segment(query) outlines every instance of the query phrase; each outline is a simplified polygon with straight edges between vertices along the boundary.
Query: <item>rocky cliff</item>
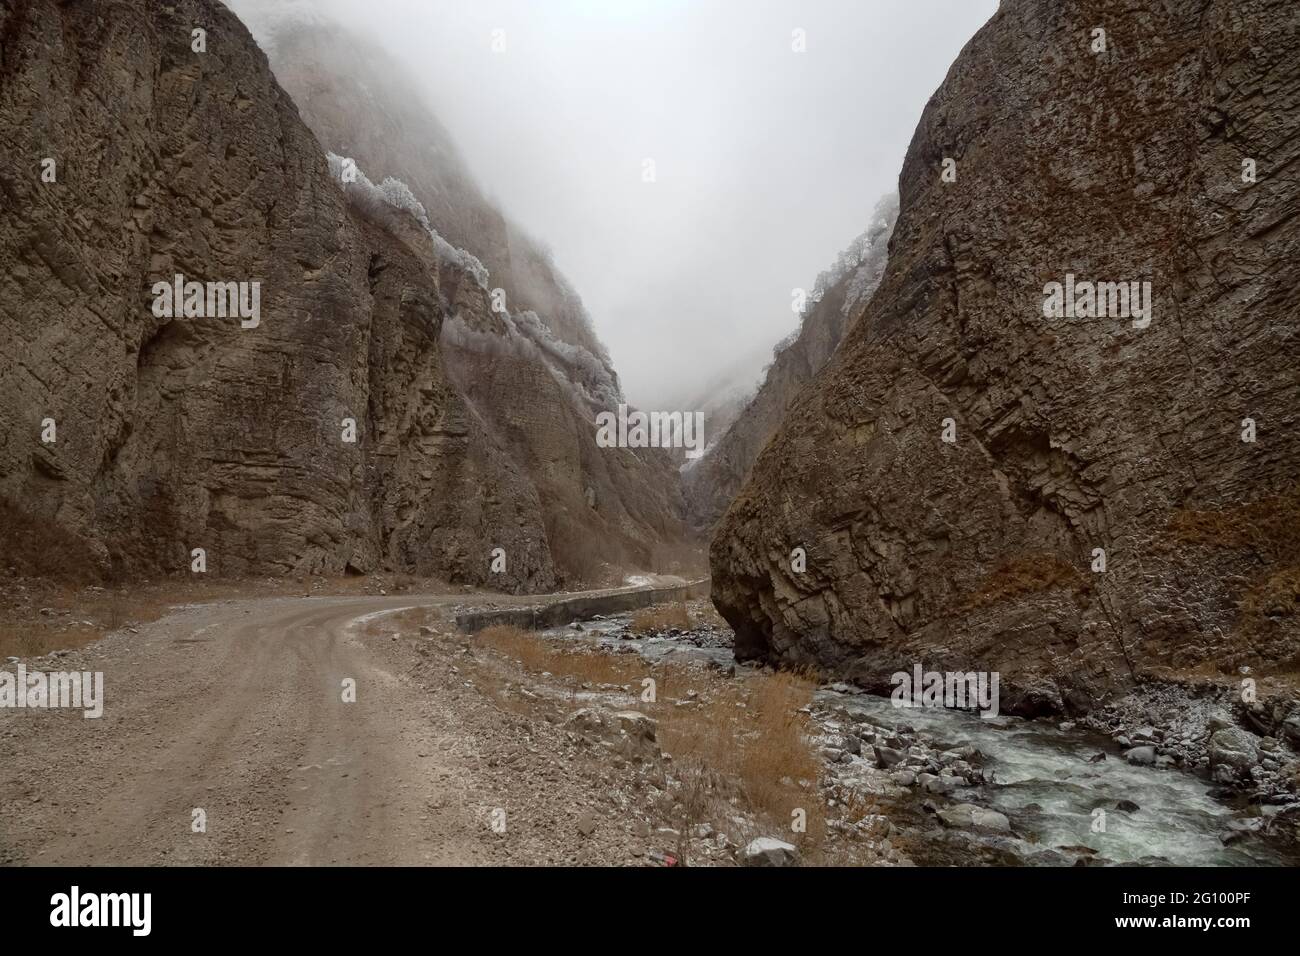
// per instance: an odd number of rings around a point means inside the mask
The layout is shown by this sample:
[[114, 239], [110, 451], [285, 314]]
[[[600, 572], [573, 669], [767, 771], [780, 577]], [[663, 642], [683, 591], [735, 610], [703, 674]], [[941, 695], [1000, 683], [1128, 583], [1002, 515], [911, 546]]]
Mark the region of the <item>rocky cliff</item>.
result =
[[[542, 506], [536, 484], [444, 373], [441, 333], [462, 301], [485, 299], [473, 271], [450, 258], [401, 202], [382, 209], [357, 202], [331, 173], [327, 157], [242, 23], [213, 0], [101, 0], [77, 4], [22, 0], [0, 6], [0, 189], [5, 211], [0, 237], [0, 486], [5, 512], [42, 520], [73, 561], [128, 575], [189, 571], [200, 547], [210, 574], [395, 569], [517, 589], [552, 588], [560, 578], [548, 533], [556, 517]], [[179, 275], [202, 286], [173, 305], [160, 294]], [[506, 554], [505, 572], [489, 575], [489, 553], [499, 546]]]
[[298, 105], [307, 124], [329, 150], [348, 158], [373, 181], [392, 178], [406, 185], [436, 234], [481, 262], [480, 282], [463, 284], [451, 301], [452, 315], [442, 335], [447, 371], [483, 426], [520, 467], [542, 503], [550, 550], [565, 580], [617, 583], [624, 568], [669, 570], [692, 553], [683, 519], [684, 508], [673, 455], [656, 449], [641, 451], [596, 447], [595, 415], [622, 402], [619, 381], [580, 299], [541, 245], [523, 232], [486, 197], [450, 136], [424, 99], [418, 82], [368, 39], [299, 8], [244, 0], [234, 7], [251, 24], [278, 78]]
[[[1089, 0], [1007, 0], [960, 56], [922, 115], [901, 174], [901, 209], [884, 281], [815, 385], [801, 394], [720, 525], [710, 548], [715, 604], [736, 629], [740, 655], [845, 674], [876, 688], [912, 665], [1000, 671], [1005, 710], [1082, 709], [1145, 673], [1294, 669], [1300, 649], [1300, 515], [1296, 290], [1300, 281], [1300, 8], [1286, 0]], [[1086, 287], [1075, 287], [1073, 309], [1057, 308], [1072, 283], [1137, 283], [1128, 311], [1112, 286], [1092, 309]], [[1152, 308], [1134, 315], [1148, 281]], [[790, 560], [795, 548], [806, 549], [806, 571]]]
[[799, 326], [790, 338], [774, 347], [772, 359], [756, 392], [737, 410], [707, 417], [711, 428], [720, 430], [721, 438], [711, 443], [705, 455], [683, 471], [683, 486], [690, 522], [704, 534], [718, 521], [744, 484], [755, 461], [799, 393], [827, 363], [841, 341], [852, 318], [859, 314], [881, 281], [888, 256], [888, 244], [898, 212], [897, 195], [890, 195], [879, 201], [871, 224], [841, 253], [835, 265], [818, 276]]

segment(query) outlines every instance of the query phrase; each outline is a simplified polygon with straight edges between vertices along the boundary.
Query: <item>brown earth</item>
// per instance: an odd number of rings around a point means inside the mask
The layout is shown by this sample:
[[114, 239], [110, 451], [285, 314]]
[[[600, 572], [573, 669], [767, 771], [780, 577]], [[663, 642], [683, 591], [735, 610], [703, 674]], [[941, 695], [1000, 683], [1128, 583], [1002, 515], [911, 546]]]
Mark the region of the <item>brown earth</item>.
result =
[[[6, 767], [0, 800], [0, 853], [9, 863], [132, 864], [464, 864], [520, 862], [632, 861], [608, 828], [594, 841], [584, 841], [574, 827], [550, 826], [563, 813], [575, 819], [590, 793], [585, 780], [551, 766], [555, 756], [544, 744], [528, 756], [533, 772], [505, 787], [488, 765], [503, 745], [530, 739], [449, 671], [426, 685], [409, 674], [419, 657], [409, 630], [402, 642], [367, 629], [367, 618], [413, 605], [454, 604], [460, 595], [438, 597], [277, 599], [226, 602], [188, 608], [133, 635], [125, 632], [45, 665], [49, 669], [86, 668], [105, 672], [106, 702], [102, 719], [85, 720], [79, 712], [7, 711], [0, 715], [0, 759]], [[490, 814], [498, 805], [507, 809], [506, 834], [493, 833]], [[206, 810], [207, 833], [192, 833], [192, 810]], [[356, 680], [356, 703], [342, 702], [341, 680]]]

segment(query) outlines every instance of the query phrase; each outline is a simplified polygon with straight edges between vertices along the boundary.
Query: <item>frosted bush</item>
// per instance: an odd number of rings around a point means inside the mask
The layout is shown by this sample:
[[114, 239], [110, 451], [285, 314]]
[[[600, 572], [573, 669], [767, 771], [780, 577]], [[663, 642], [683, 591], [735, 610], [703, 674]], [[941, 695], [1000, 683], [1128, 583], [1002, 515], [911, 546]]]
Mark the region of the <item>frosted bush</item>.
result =
[[[623, 400], [615, 384], [612, 393], [609, 378], [602, 379], [592, 387], [569, 374], [566, 366], [558, 364], [547, 350], [521, 332], [507, 316], [506, 333], [501, 334], [473, 329], [460, 316], [453, 316], [444, 321], [442, 329], [442, 341], [448, 345], [483, 356], [520, 358], [530, 364], [544, 368], [571, 397], [578, 406], [594, 410], [615, 407]], [[454, 375], [458, 366], [454, 364], [449, 367]]]
[[507, 317], [507, 323], [520, 335], [532, 342], [553, 364], [557, 362], [564, 367], [572, 378], [599, 402], [612, 402], [615, 406], [620, 400], [620, 389], [607, 363], [587, 349], [558, 339], [541, 318], [533, 310], [528, 310]]
[[[503, 313], [506, 335], [475, 331], [456, 316], [443, 323], [443, 338], [451, 344], [482, 354], [508, 354], [521, 355], [544, 366], [578, 398], [590, 406], [602, 408], [614, 407], [622, 400], [620, 388], [606, 356], [597, 355], [582, 346], [561, 341], [535, 311], [527, 310], [514, 315]], [[327, 153], [331, 175], [341, 183], [349, 202], [368, 215], [383, 221], [397, 213], [410, 215], [428, 232], [435, 251], [441, 260], [453, 263], [470, 273], [481, 288], [488, 290], [489, 272], [477, 257], [445, 240], [431, 225], [426, 209], [403, 181], [388, 176], [378, 187], [357, 167], [353, 182], [342, 182], [345, 159], [333, 153]], [[585, 318], [580, 302], [567, 284], [561, 284], [562, 293], [573, 298], [580, 315]]]
[[393, 207], [410, 213], [427, 230], [436, 235], [429, 221], [425, 208], [416, 198], [405, 182], [387, 176], [379, 188], [385, 201]]
[[797, 328], [779, 342], [773, 349], [773, 362], [764, 367], [763, 374], [765, 379], [778, 357], [800, 339], [803, 329], [803, 325], [814, 306], [822, 300], [829, 291], [841, 282], [845, 282], [845, 292], [842, 313], [845, 317], [861, 302], [870, 298], [881, 281], [888, 263], [888, 247], [899, 211], [899, 198], [896, 191], [881, 198], [875, 207], [870, 225], [843, 250], [839, 253], [833, 266], [819, 274]]
[[395, 210], [412, 216], [429, 235], [436, 254], [441, 260], [455, 264], [470, 273], [481, 288], [488, 289], [489, 272], [479, 259], [467, 251], [454, 246], [440, 235], [432, 226], [425, 208], [414, 195], [406, 183], [388, 176], [377, 187], [358, 166], [354, 168], [355, 182], [342, 182], [345, 158], [331, 152], [327, 155], [331, 176], [340, 183], [350, 203], [370, 216], [385, 221]]
[[837, 257], [836, 263], [818, 276], [809, 300], [813, 305], [820, 301], [827, 292], [852, 273], [846, 296], [845, 314], [865, 295], [870, 294], [879, 282], [887, 265], [888, 245], [899, 210], [899, 197], [895, 191], [878, 201], [867, 229], [853, 240]]

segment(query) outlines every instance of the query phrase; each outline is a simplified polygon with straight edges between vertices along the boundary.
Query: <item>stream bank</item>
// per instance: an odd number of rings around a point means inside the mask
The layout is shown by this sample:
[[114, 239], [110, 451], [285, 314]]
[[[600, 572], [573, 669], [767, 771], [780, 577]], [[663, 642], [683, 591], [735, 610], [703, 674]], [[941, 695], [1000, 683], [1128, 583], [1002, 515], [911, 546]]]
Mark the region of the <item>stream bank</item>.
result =
[[[1295, 865], [1300, 862], [1300, 797], [1283, 785], [1295, 758], [1286, 743], [1272, 737], [1254, 751], [1274, 766], [1254, 773], [1245, 767], [1235, 788], [1209, 778], [1205, 762], [1213, 741], [1236, 740], [1243, 750], [1250, 748], [1236, 733], [1247, 734], [1214, 699], [1194, 709], [1174, 692], [1147, 687], [1140, 698], [1118, 702], [1086, 722], [1001, 716], [989, 718], [942, 708], [897, 708], [891, 700], [841, 683], [819, 688], [811, 707], [826, 772], [822, 786], [831, 800], [875, 799], [885, 807], [911, 860], [921, 865]], [[633, 633], [630, 614], [612, 614], [539, 632], [546, 638], [593, 642], [614, 653], [638, 654], [650, 661], [699, 661], [733, 675], [747, 666], [735, 662], [726, 625], [704, 624], [652, 634]], [[1167, 726], [1130, 728], [1136, 713]], [[1240, 786], [1267, 778], [1267, 787]]]

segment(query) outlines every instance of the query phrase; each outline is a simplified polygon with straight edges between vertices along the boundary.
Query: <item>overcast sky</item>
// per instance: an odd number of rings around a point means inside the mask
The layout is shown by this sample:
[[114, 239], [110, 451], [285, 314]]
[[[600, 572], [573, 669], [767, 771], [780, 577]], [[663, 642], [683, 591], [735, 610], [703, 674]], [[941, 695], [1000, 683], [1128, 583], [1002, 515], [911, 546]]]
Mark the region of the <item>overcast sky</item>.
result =
[[[996, 10], [997, 0], [321, 0], [345, 24], [364, 24], [422, 80], [430, 104], [452, 133], [484, 188], [518, 223], [553, 249], [557, 263], [580, 293], [633, 403], [653, 409], [677, 407], [738, 363], [759, 371], [773, 345], [796, 326], [790, 290], [811, 287], [816, 276], [867, 225], [876, 200], [893, 185], [923, 107], [962, 47]], [[806, 31], [806, 53], [791, 50], [795, 29]], [[644, 161], [654, 160], [655, 182], [643, 182]], [[504, 52], [492, 50], [495, 30], [504, 31]]]

